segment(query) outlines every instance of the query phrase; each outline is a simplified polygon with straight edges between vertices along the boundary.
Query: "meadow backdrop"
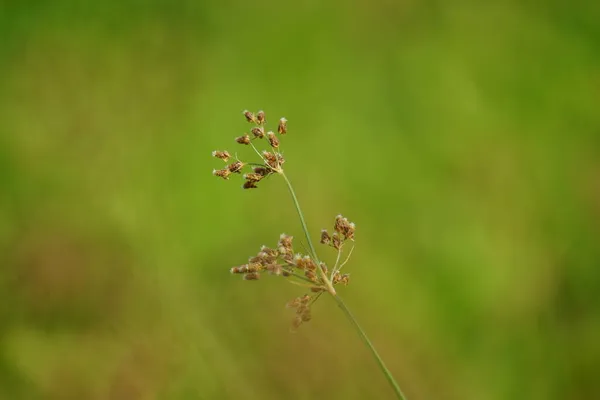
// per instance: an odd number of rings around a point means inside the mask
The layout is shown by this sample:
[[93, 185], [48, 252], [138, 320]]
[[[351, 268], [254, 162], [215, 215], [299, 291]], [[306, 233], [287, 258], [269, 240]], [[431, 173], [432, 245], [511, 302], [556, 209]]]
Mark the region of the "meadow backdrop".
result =
[[242, 263], [263, 244], [274, 245], [282, 231], [301, 238], [303, 234], [283, 181], [274, 176], [254, 191], [241, 190], [241, 180], [222, 181], [210, 174], [223, 163], [209, 156], [214, 149], [228, 149], [249, 160], [253, 153], [232, 142], [248, 128], [241, 111], [264, 109], [272, 122], [285, 115], [290, 128], [283, 144], [288, 175], [294, 183], [314, 237], [340, 212], [357, 224], [357, 247], [348, 266], [352, 283], [340, 291], [411, 400], [428, 399], [591, 399], [600, 397], [600, 3], [596, 1], [316, 1], [33, 1], [0, 0], [0, 399], [385, 399], [393, 395], [367, 349], [331, 299], [323, 298], [313, 308], [313, 319], [293, 335], [288, 331], [292, 314], [283, 304], [304, 291], [273, 277], [247, 283], [227, 270]]

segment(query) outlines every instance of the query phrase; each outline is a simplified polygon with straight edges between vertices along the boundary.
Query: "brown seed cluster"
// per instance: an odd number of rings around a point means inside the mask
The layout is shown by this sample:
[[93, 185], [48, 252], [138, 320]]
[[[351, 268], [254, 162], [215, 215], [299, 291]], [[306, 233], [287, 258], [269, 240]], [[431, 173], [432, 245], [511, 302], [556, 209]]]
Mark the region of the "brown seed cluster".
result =
[[296, 314], [292, 322], [292, 329], [295, 330], [300, 327], [303, 322], [307, 322], [312, 319], [311, 312], [311, 308], [313, 297], [307, 294], [296, 298], [295, 298], [287, 303], [286, 306], [288, 308], [292, 308], [296, 310]]
[[344, 243], [348, 240], [354, 241], [355, 229], [356, 229], [355, 224], [351, 222], [346, 218], [341, 215], [337, 215], [335, 219], [334, 226], [334, 232], [330, 235], [327, 230], [323, 229], [321, 233], [320, 243], [331, 246], [337, 250], [340, 250]]
[[[349, 252], [345, 261], [340, 263], [344, 244], [348, 241], [354, 241], [355, 225], [339, 214], [335, 219], [331, 235], [326, 229], [321, 231], [320, 242], [337, 250], [337, 257], [331, 271], [325, 263], [318, 260], [312, 245], [310, 255], [306, 255], [294, 251], [292, 236], [281, 234], [275, 247], [262, 246], [257, 254], [249, 258], [247, 263], [230, 269], [230, 273], [242, 275], [244, 280], [259, 280], [262, 273], [283, 277], [290, 282], [303, 287], [311, 294], [305, 294], [288, 302], [287, 307], [295, 309], [295, 314], [291, 328], [296, 329], [302, 324], [311, 320], [311, 306], [325, 291], [336, 296], [336, 291], [333, 286], [338, 284], [347, 285], [350, 278], [349, 274], [341, 274], [340, 270], [348, 260], [353, 248]], [[266, 130], [267, 119], [264, 111], [252, 112], [246, 110], [242, 113], [247, 122], [253, 125], [249, 130], [235, 139], [236, 143], [251, 147], [260, 158], [260, 162], [255, 163], [241, 161], [235, 156], [234, 161], [228, 150], [216, 150], [211, 154], [216, 158], [223, 160], [226, 164], [225, 168], [213, 170], [215, 176], [228, 180], [232, 174], [241, 174], [244, 180], [243, 189], [256, 189], [259, 183], [268, 176], [283, 173], [284, 158], [280, 151], [282, 136], [288, 133], [287, 119], [283, 118], [279, 119], [276, 130]], [[266, 144], [266, 149], [256, 147], [259, 142]], [[243, 171], [248, 167], [252, 171]]]
[[[240, 173], [245, 166], [249, 165], [253, 165], [253, 172], [242, 175], [246, 182], [241, 186], [245, 189], [250, 189], [257, 188], [260, 181], [265, 177], [271, 174], [282, 172], [282, 166], [285, 162], [283, 155], [279, 153], [280, 141], [276, 134], [283, 135], [287, 133], [287, 119], [281, 118], [278, 123], [277, 134], [272, 131], [266, 132], [265, 127], [267, 122], [265, 112], [261, 110], [256, 113], [245, 110], [243, 114], [247, 122], [254, 124], [249, 132], [235, 138], [236, 143], [244, 145], [252, 146], [256, 152], [260, 154], [260, 163], [245, 163], [238, 160], [227, 166], [226, 168], [213, 170], [213, 175], [228, 180], [232, 173]], [[231, 157], [230, 153], [226, 150], [220, 151], [216, 150], [211, 154], [215, 157], [227, 162]], [[253, 141], [265, 139], [271, 150], [265, 150], [259, 153]]]
[[[317, 263], [311, 256], [294, 252], [293, 243], [293, 237], [282, 233], [275, 247], [262, 246], [260, 250], [256, 255], [249, 258], [247, 263], [230, 269], [230, 273], [243, 275], [245, 280], [259, 280], [262, 273], [266, 272], [273, 275], [286, 277], [295, 283], [305, 287], [315, 294], [328, 291], [328, 284], [323, 277], [328, 274], [328, 268], [324, 262]], [[304, 296], [293, 300], [293, 308], [297, 308], [297, 313], [293, 325], [296, 329], [301, 323], [310, 320], [310, 311], [308, 307], [300, 307], [301, 304], [308, 305], [300, 300], [306, 301], [309, 297]], [[341, 275], [337, 272], [332, 278], [331, 285], [340, 283], [347, 284], [348, 280], [347, 275]]]

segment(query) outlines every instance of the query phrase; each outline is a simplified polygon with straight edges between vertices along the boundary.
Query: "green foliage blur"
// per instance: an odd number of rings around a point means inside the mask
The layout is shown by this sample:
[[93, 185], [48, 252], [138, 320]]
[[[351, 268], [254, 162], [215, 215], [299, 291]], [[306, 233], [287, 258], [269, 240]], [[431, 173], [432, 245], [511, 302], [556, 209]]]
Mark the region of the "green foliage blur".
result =
[[[410, 399], [591, 399], [600, 397], [600, 5], [595, 1], [298, 1], [32, 1], [0, 0], [0, 399], [391, 399], [390, 388], [355, 331], [329, 298], [322, 297], [313, 307], [313, 320], [290, 334], [291, 311], [284, 304], [305, 291], [274, 276], [250, 283], [228, 273], [229, 267], [242, 264], [264, 244], [274, 245], [283, 231], [303, 241], [301, 228], [283, 180], [272, 176], [256, 190], [241, 190], [242, 179], [220, 180], [210, 173], [224, 163], [209, 156], [213, 150], [228, 150], [246, 161], [256, 161], [251, 150], [232, 141], [249, 129], [241, 111], [264, 109], [271, 124], [284, 115], [289, 121], [289, 132], [282, 142], [288, 176], [294, 184], [314, 237], [340, 213], [357, 223], [357, 247], [346, 269], [352, 282], [340, 290]], [[319, 247], [322, 257], [331, 262], [335, 254]]]

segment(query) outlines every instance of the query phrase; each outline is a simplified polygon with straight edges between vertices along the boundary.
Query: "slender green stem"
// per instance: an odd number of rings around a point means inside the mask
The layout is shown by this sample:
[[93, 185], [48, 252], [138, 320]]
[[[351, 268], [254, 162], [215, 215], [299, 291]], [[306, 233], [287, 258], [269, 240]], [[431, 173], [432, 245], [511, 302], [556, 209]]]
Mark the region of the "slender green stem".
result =
[[[398, 399], [402, 400], [406, 400], [406, 398], [402, 392], [398, 384], [364, 331], [361, 327], [356, 319], [340, 297], [335, 291], [326, 275], [323, 273], [323, 277], [327, 284], [330, 288], [329, 292], [333, 297], [346, 316], [354, 326], [365, 343], [370, 350], [389, 383], [392, 387]], [[316, 251], [312, 241], [302, 212], [295, 192], [290, 182], [284, 172], [281, 169], [279, 172], [283, 177], [287, 185], [294, 202], [304, 232], [313, 257], [317, 263], [319, 263]], [[319, 271], [323, 272], [320, 267]]]
[[389, 383], [393, 388], [398, 399], [405, 400], [407, 399], [401, 390], [398, 384], [380, 356], [372, 343], [353, 315], [339, 295], [335, 295], [334, 298], [338, 305], [347, 317], [353, 324], [361, 337], [370, 350]]
[[282, 170], [280, 173], [284, 179], [288, 187], [290, 193], [292, 197], [298, 214], [311, 252], [313, 257], [317, 263], [319, 262], [316, 251], [313, 244], [301, 209], [296, 195], [294, 190], [289, 180]]

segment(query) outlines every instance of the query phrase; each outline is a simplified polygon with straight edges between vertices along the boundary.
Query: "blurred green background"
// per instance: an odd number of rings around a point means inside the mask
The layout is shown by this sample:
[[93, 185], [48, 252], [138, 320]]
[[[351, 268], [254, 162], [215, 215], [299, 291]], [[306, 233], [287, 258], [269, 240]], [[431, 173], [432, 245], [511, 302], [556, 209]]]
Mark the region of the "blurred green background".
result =
[[[228, 268], [245, 262], [263, 244], [274, 245], [282, 232], [303, 236], [283, 181], [274, 177], [253, 192], [240, 190], [241, 180], [221, 181], [210, 174], [223, 163], [209, 156], [213, 149], [228, 149], [251, 161], [253, 153], [231, 141], [248, 129], [240, 111], [264, 109], [272, 123], [283, 115], [289, 119], [289, 133], [282, 143], [289, 172], [314, 235], [331, 224], [339, 212], [358, 224], [356, 252], [345, 269], [352, 274], [352, 284], [339, 290], [367, 331], [410, 399], [590, 399], [600, 397], [600, 3], [592, 1], [347, 1], [251, 2], [221, 1], [4, 1], [0, 10], [0, 399], [350, 399], [391, 398], [392, 392], [358, 336], [331, 299], [323, 298], [313, 308], [313, 320], [294, 334], [288, 331], [293, 313], [283, 305], [304, 291], [272, 276], [250, 283], [229, 274]], [[322, 248], [321, 255], [330, 262], [334, 255]]]

